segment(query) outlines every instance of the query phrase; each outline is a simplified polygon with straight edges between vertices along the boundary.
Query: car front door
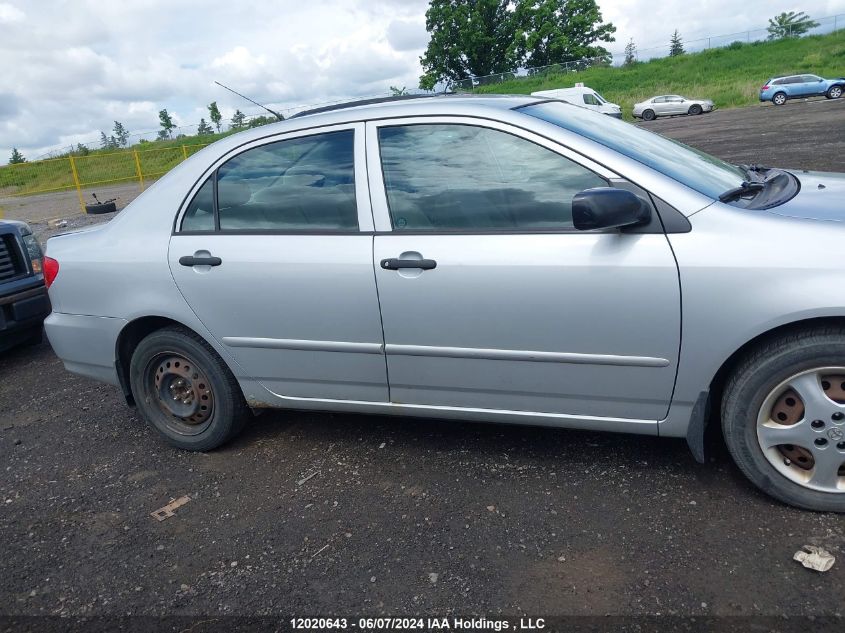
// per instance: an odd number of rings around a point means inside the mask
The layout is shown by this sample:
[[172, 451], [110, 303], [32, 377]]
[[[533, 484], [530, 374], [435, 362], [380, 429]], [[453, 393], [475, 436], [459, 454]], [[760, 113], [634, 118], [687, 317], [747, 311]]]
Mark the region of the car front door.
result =
[[221, 158], [187, 203], [170, 243], [169, 262], [175, 281], [190, 306], [219, 343], [227, 348], [246, 373], [275, 393], [286, 397], [387, 401], [387, 387], [380, 316], [372, 265], [372, 220], [365, 166], [363, 124], [305, 131], [256, 142]]
[[602, 167], [539, 136], [496, 123], [459, 118], [411, 119], [367, 124], [367, 153], [376, 228], [374, 260], [384, 331], [391, 401], [411, 404], [657, 421], [666, 415], [672, 392], [680, 339], [680, 302], [678, 272], [667, 238], [663, 233], [580, 232], [573, 229], [571, 204], [574, 193], [593, 187], [607, 186], [612, 174]]
[[819, 77], [815, 75], [802, 75], [804, 91], [805, 95], [815, 95], [824, 94], [825, 90], [825, 82]]
[[684, 98], [680, 96], [675, 95], [667, 96], [667, 109], [668, 113], [673, 114], [679, 114], [686, 113], [686, 108]]

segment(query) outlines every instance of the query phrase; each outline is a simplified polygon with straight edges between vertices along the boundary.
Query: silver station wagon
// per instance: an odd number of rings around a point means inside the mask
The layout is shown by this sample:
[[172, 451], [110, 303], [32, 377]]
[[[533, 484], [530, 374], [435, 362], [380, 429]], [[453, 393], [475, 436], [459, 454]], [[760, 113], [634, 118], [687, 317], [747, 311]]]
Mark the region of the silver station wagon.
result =
[[684, 438], [700, 461], [707, 420], [720, 419], [723, 436], [739, 468], [761, 489], [787, 503], [818, 510], [845, 511], [845, 271], [845, 176], [729, 164], [636, 127], [559, 101], [529, 97], [444, 96], [373, 103], [310, 113], [228, 137], [204, 149], [162, 178], [106, 225], [49, 239], [44, 267], [53, 309], [45, 325], [52, 345], [68, 370], [114, 384], [164, 438], [184, 450], [210, 450], [233, 438], [258, 408], [312, 409], [528, 424]]

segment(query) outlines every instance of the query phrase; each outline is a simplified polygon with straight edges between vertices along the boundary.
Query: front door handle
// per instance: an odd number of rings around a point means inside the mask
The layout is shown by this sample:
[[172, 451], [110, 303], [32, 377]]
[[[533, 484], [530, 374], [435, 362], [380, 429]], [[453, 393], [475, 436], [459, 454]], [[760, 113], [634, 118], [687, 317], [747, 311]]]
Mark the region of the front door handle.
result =
[[222, 264], [222, 258], [211, 256], [203, 256], [199, 257], [195, 256], [183, 256], [178, 260], [181, 265], [189, 267], [206, 265], [204, 266], [218, 266]]
[[436, 268], [437, 264], [435, 260], [429, 259], [406, 259], [390, 258], [381, 260], [381, 268], [388, 270], [411, 269], [419, 269], [428, 270]]

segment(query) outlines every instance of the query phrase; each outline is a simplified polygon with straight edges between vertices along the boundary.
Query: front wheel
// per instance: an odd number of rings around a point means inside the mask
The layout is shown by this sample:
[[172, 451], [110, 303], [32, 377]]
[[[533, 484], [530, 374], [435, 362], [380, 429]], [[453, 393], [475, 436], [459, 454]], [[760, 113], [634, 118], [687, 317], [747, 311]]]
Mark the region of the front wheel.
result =
[[772, 101], [774, 105], [780, 106], [785, 104], [787, 100], [786, 94], [782, 92], [778, 92], [773, 96]]
[[770, 341], [745, 358], [729, 379], [722, 404], [722, 427], [727, 446], [734, 460], [745, 475], [760, 488], [772, 496], [791, 505], [811, 510], [845, 512], [845, 330], [837, 328], [810, 329]]
[[826, 96], [829, 99], [837, 99], [841, 97], [843, 92], [843, 86], [833, 86], [828, 89]]
[[201, 337], [181, 327], [169, 327], [154, 332], [141, 341], [132, 355], [130, 366], [130, 384], [137, 407], [144, 418], [167, 442], [179, 448], [196, 451], [212, 450], [236, 436], [249, 418], [250, 412], [237, 382], [223, 361]]
[[688, 114], [693, 115], [698, 115], [702, 114], [703, 111], [701, 106], [697, 104], [693, 104], [690, 108], [689, 107]]
[[642, 116], [643, 120], [647, 121], [651, 121], [655, 119], [656, 116], [654, 111], [650, 109], [646, 109], [648, 110], [643, 111]]

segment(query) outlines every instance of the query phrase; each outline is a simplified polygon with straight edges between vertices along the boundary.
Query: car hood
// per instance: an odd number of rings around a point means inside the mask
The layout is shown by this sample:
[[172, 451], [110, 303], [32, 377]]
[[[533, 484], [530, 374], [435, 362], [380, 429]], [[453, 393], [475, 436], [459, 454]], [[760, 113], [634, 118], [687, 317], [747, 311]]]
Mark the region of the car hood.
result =
[[789, 171], [800, 180], [800, 192], [788, 202], [768, 210], [771, 213], [796, 218], [844, 222], [845, 218], [845, 173], [836, 173], [805, 171]]

